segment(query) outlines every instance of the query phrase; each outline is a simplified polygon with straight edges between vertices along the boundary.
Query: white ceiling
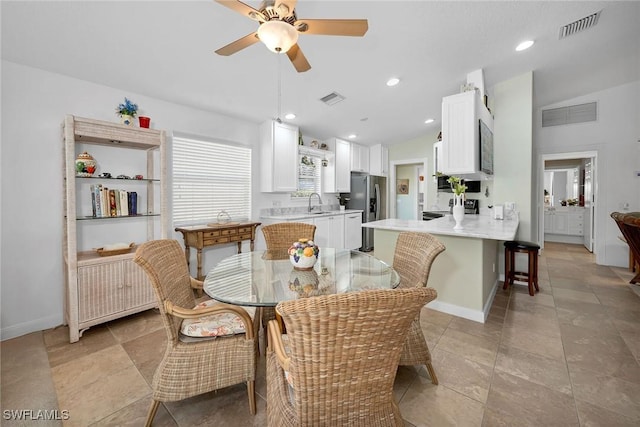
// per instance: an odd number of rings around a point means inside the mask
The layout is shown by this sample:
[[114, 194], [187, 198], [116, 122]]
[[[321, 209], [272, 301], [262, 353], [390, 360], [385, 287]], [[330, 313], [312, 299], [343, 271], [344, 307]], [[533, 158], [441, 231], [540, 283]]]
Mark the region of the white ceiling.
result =
[[[531, 70], [534, 74], [534, 108], [640, 79], [640, 2], [594, 1], [509, 2], [459, 1], [297, 1], [297, 18], [368, 18], [369, 29], [364, 38], [300, 35], [299, 44], [313, 68], [306, 73], [296, 73], [285, 55], [275, 55], [259, 43], [226, 58], [213, 51], [257, 29], [257, 23], [210, 0], [186, 1], [146, 1], [2, 1], [2, 59], [189, 106], [259, 122], [278, 116], [278, 61], [282, 64], [281, 116], [292, 110], [298, 117], [290, 122], [299, 125], [304, 133], [320, 139], [357, 133], [356, 142], [392, 144], [439, 131], [441, 97], [457, 93], [471, 71], [483, 68], [486, 88]], [[560, 27], [602, 9], [597, 26], [559, 41]], [[334, 90], [347, 98], [330, 108], [318, 100]], [[516, 53], [513, 48], [524, 39], [533, 39], [537, 43], [527, 51]], [[385, 85], [387, 78], [397, 75], [402, 82], [392, 89]], [[423, 124], [426, 118], [435, 118], [434, 124]], [[245, 1], [256, 9], [260, 2]]]

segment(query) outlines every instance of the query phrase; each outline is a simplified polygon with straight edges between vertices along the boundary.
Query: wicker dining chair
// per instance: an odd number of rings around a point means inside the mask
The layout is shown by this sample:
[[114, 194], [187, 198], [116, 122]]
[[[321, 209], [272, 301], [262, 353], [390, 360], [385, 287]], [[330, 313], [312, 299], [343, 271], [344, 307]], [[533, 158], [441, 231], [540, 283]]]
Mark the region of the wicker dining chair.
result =
[[267, 409], [268, 425], [273, 427], [290, 426], [360, 426], [364, 427], [404, 425], [398, 405], [393, 396], [393, 386], [401, 350], [410, 324], [424, 305], [436, 297], [435, 290], [425, 287], [393, 290], [370, 290], [320, 296], [280, 302], [276, 309], [282, 317], [287, 328], [287, 336], [282, 336], [278, 321], [270, 321], [268, 325], [270, 345], [267, 351]]
[[[445, 246], [434, 236], [426, 233], [408, 232], [401, 232], [398, 237], [394, 253], [393, 266], [401, 278], [399, 288], [426, 287], [431, 267], [436, 257], [445, 250]], [[433, 384], [438, 384], [438, 380], [433, 366], [430, 352], [420, 324], [420, 311], [412, 323], [401, 354], [399, 365], [404, 366], [425, 365]]]
[[[177, 241], [165, 239], [146, 242], [140, 245], [136, 251], [134, 261], [145, 270], [156, 293], [159, 308], [168, 339], [165, 354], [154, 375], [152, 386], [152, 401], [145, 426], [150, 426], [161, 402], [176, 401], [244, 382], [247, 384], [250, 413], [256, 414], [255, 379], [257, 352], [257, 340], [258, 316], [251, 317], [249, 313], [241, 307], [210, 301], [197, 306], [192, 289], [202, 289], [202, 282], [190, 276], [183, 249]], [[230, 312], [230, 317], [243, 333], [234, 330], [227, 336], [211, 336], [219, 333], [224, 334], [223, 328], [206, 330], [210, 336], [192, 337], [184, 335], [184, 326], [199, 320], [219, 319], [221, 315], [228, 317]], [[196, 335], [204, 335], [205, 327]]]
[[[614, 212], [610, 214], [618, 226], [623, 236], [629, 247], [629, 250], [633, 258], [634, 265], [636, 264], [640, 265], [640, 212], [628, 212], [626, 213]], [[631, 284], [635, 284], [640, 283], [640, 269], [630, 281]]]
[[[312, 224], [296, 222], [281, 222], [262, 226], [262, 230], [265, 240], [267, 250], [288, 250], [292, 244], [302, 238], [313, 240], [315, 237], [316, 226]], [[267, 327], [268, 321], [276, 318], [274, 309], [270, 307], [262, 307], [262, 323], [264, 330], [264, 339], [265, 349], [268, 345]]]

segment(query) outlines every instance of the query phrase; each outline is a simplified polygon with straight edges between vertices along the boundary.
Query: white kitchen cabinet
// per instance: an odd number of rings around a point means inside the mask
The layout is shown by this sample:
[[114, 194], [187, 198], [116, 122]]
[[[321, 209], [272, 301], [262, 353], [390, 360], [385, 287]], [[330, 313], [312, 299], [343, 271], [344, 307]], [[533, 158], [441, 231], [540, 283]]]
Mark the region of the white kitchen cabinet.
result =
[[[469, 91], [443, 98], [442, 107], [442, 159], [441, 172], [447, 175], [477, 174], [481, 172], [480, 157], [481, 153], [480, 138], [480, 119], [484, 122], [489, 130], [493, 130], [493, 119], [476, 91]], [[492, 147], [485, 155], [492, 155]]]
[[335, 138], [326, 141], [327, 145], [335, 149], [334, 159], [330, 159], [329, 166], [323, 169], [323, 192], [328, 193], [350, 192], [351, 144], [347, 141], [342, 140]]
[[369, 173], [369, 148], [356, 144], [352, 143], [350, 144], [351, 164], [351, 171]]
[[324, 216], [314, 218], [314, 224], [316, 225], [315, 240], [316, 244], [321, 248], [324, 247], [328, 247], [340, 249], [344, 248], [345, 215], [339, 213], [338, 215]]
[[336, 177], [336, 192], [350, 192], [350, 183], [351, 181], [350, 176], [351, 154], [351, 144], [347, 141], [336, 139], [335, 154], [335, 163], [336, 169], [335, 173]]
[[356, 250], [362, 247], [362, 212], [344, 214], [344, 248], [354, 250]]
[[369, 172], [371, 175], [382, 176], [388, 176], [388, 148], [380, 144], [372, 146], [369, 150]]
[[272, 120], [263, 123], [260, 127], [261, 189], [262, 192], [295, 192], [297, 188], [298, 140], [298, 128], [294, 126]]

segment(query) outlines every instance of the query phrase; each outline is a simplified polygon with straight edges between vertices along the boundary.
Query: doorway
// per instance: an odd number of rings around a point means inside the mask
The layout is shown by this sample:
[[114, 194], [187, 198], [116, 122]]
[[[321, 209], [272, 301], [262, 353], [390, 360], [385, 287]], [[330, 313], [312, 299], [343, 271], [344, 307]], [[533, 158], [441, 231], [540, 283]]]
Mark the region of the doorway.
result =
[[590, 252], [595, 254], [596, 242], [595, 223], [597, 177], [596, 170], [597, 152], [575, 152], [567, 153], [541, 155], [539, 174], [538, 221], [538, 229], [539, 241], [543, 249], [545, 242], [552, 242], [576, 244], [581, 244]]
[[420, 176], [424, 176], [427, 159], [409, 159], [411, 160], [390, 161], [390, 168], [389, 191], [389, 218], [420, 220], [422, 219], [421, 214], [423, 209], [423, 205], [426, 201], [424, 181], [420, 181]]

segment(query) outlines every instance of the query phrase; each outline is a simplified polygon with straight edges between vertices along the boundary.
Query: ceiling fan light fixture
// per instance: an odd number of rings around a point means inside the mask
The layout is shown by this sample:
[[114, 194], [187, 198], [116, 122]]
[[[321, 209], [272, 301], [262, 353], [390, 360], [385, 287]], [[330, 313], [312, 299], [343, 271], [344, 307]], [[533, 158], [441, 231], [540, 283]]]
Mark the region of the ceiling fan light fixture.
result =
[[277, 53], [286, 53], [291, 47], [297, 43], [298, 37], [298, 33], [293, 26], [285, 22], [277, 20], [273, 20], [262, 23], [258, 29], [257, 33], [259, 38], [266, 46], [270, 51]]

